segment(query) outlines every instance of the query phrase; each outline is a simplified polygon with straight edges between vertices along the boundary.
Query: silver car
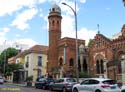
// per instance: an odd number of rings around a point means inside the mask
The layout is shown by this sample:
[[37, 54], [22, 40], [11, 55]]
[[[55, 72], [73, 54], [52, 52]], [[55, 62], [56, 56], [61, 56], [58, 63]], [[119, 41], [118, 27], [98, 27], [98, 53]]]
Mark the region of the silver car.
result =
[[125, 85], [122, 85], [121, 90], [121, 92], [125, 92]]
[[0, 84], [3, 84], [4, 82], [3, 76], [2, 78], [0, 75]]
[[56, 90], [66, 92], [68, 91], [69, 92], [73, 91], [72, 90], [73, 85], [77, 83], [75, 79], [73, 78], [61, 78], [55, 81], [55, 82], [50, 85], [50, 89], [52, 90]]
[[90, 78], [86, 79], [79, 84], [74, 85], [72, 89], [72, 92], [120, 92], [120, 89], [116, 83], [116, 81], [111, 79], [101, 78]]

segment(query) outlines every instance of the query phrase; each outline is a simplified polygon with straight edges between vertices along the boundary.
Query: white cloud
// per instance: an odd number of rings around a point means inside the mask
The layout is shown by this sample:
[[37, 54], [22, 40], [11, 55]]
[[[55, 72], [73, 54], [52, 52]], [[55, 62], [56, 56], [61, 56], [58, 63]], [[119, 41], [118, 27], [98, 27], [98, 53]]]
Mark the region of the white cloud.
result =
[[[71, 17], [67, 16], [63, 16], [62, 27], [62, 37], [67, 37], [76, 38], [76, 33], [73, 19]], [[82, 39], [86, 41], [86, 46], [88, 44], [89, 40], [89, 39], [93, 39], [97, 32], [97, 30], [90, 30], [86, 28], [82, 27], [84, 28], [82, 28], [79, 30], [77, 32], [78, 39]]]
[[[74, 20], [74, 16], [73, 12], [69, 7], [64, 5], [59, 5], [61, 6], [61, 10], [67, 14], [64, 15], [63, 13], [62, 18], [63, 16], [62, 23], [62, 37], [69, 37], [76, 38], [75, 24]], [[89, 39], [93, 39], [96, 34], [97, 30], [90, 30], [84, 27], [81, 28], [81, 29], [77, 31], [78, 39], [81, 39], [86, 40], [86, 46], [87, 44], [89, 40]], [[74, 9], [75, 5], [74, 7], [74, 2], [69, 1], [65, 1], [65, 3], [69, 5]], [[87, 1], [85, 0], [80, 0], [80, 2], [84, 3]], [[79, 7], [77, 5], [76, 9], [77, 7], [77, 13], [79, 11]]]
[[7, 33], [11, 30], [7, 27], [3, 27], [5, 28], [1, 28], [0, 30], [2, 30], [0, 33], [0, 37], [4, 37], [6, 34]]
[[47, 0], [50, 2], [54, 3], [58, 3], [62, 0]]
[[[60, 4], [60, 5], [62, 12], [64, 12], [68, 15], [73, 15], [74, 17], [74, 11], [73, 13], [72, 9], [75, 11], [75, 3], [71, 1], [66, 1], [64, 2], [73, 8], [71, 9], [71, 8], [67, 6], [62, 4], [63, 0]], [[79, 8], [77, 4], [76, 5], [76, 12], [80, 11], [79, 10]]]
[[15, 26], [19, 29], [21, 30], [25, 30], [25, 29], [29, 28], [29, 23], [28, 25], [27, 21], [30, 20], [37, 14], [38, 10], [34, 8], [31, 9], [27, 10], [26, 10], [22, 13], [18, 15], [17, 15], [16, 19], [12, 22], [11, 26]]
[[[11, 15], [12, 13], [23, 8], [25, 5], [25, 7], [29, 7], [30, 8], [35, 6], [36, 2], [36, 0], [0, 0], [0, 16], [3, 16], [7, 14]], [[43, 0], [39, 0], [41, 1]]]
[[25, 44], [29, 46], [30, 47], [35, 46], [33, 45], [39, 44], [33, 40], [29, 38], [25, 38], [23, 39], [18, 39], [14, 41], [19, 43], [17, 44]]
[[38, 0], [38, 3], [43, 3], [47, 0]]
[[106, 10], [111, 10], [111, 8], [107, 7]]
[[86, 3], [86, 0], [80, 0], [81, 3]]
[[[74, 28], [74, 18], [70, 17], [72, 16], [63, 15], [62, 18], [63, 16], [62, 23], [62, 37], [76, 37], [75, 36], [75, 34], [73, 34]], [[73, 35], [74, 35], [74, 36], [73, 36]]]
[[17, 37], [18, 37], [22, 36], [19, 34], [14, 35]]
[[[27, 49], [37, 44], [39, 43], [37, 43], [33, 40], [29, 38], [20, 39], [12, 40], [6, 40], [3, 38], [2, 40], [0, 36], [0, 53], [4, 50], [2, 49], [7, 49], [5, 48], [11, 47], [15, 48], [19, 49], [20, 48], [23, 50]], [[17, 48], [17, 44], [18, 45], [20, 46]]]
[[90, 30], [86, 28], [82, 28], [82, 30], [81, 28], [79, 32], [78, 30], [78, 38], [80, 39], [84, 39], [86, 42], [86, 46], [88, 44], [89, 40], [89, 39], [93, 39], [96, 34], [97, 34], [97, 30]]

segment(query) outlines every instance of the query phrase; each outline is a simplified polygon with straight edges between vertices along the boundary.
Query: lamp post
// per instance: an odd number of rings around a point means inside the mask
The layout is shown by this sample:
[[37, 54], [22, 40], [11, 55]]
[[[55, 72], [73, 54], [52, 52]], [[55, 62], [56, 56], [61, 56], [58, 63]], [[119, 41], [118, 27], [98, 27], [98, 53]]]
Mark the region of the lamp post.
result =
[[77, 32], [77, 20], [76, 7], [76, 1], [75, 4], [75, 10], [69, 5], [65, 3], [62, 3], [62, 4], [67, 6], [73, 11], [75, 18], [75, 25], [76, 37], [76, 70], [77, 82], [79, 82], [79, 77], [78, 64], [78, 45]]
[[125, 7], [125, 0], [123, 0], [123, 3]]

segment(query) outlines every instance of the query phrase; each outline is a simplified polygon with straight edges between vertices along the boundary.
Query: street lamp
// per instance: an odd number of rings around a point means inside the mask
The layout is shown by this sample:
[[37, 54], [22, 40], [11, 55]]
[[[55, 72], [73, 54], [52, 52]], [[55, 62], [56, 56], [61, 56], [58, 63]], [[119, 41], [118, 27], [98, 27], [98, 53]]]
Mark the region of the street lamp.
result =
[[77, 82], [79, 82], [79, 77], [78, 64], [78, 45], [77, 32], [77, 20], [76, 7], [76, 1], [75, 4], [75, 10], [69, 5], [65, 3], [62, 3], [62, 4], [67, 6], [73, 11], [75, 18], [75, 25], [76, 37], [76, 70]]
[[123, 0], [123, 3], [125, 7], [125, 0]]

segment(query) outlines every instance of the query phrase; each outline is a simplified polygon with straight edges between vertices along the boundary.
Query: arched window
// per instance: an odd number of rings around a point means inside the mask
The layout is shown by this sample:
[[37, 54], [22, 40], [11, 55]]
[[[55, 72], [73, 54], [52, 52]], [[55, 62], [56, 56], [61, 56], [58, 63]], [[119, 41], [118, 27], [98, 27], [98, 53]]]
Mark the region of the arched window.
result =
[[57, 21], [57, 26], [59, 26], [59, 21]]
[[78, 69], [81, 73], [81, 69], [80, 58], [78, 60]]
[[99, 68], [100, 68], [99, 64], [99, 60], [97, 60], [96, 63], [96, 71], [98, 75], [100, 72]]
[[61, 57], [59, 61], [59, 66], [62, 66], [63, 64], [63, 59]]
[[53, 13], [55, 10], [55, 8], [52, 8]]
[[101, 74], [104, 73], [104, 68], [103, 64], [104, 66], [104, 62], [101, 58], [101, 66], [100, 64], [101, 70]]
[[87, 62], [85, 58], [84, 57], [83, 66], [83, 70], [87, 72]]
[[69, 64], [69, 66], [74, 66], [74, 62], [72, 58], [71, 57]]
[[53, 19], [52, 24], [53, 27], [55, 25], [55, 21]]

